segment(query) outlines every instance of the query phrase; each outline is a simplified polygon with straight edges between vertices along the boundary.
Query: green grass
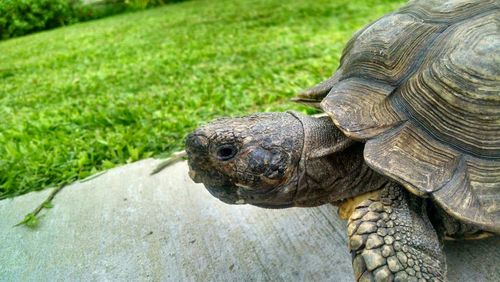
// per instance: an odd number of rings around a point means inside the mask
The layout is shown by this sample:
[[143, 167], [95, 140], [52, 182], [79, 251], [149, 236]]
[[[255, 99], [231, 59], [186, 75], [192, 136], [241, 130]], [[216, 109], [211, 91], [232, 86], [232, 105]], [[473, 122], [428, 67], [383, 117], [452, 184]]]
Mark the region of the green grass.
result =
[[199, 124], [223, 115], [237, 115], [257, 111], [306, 110], [288, 101], [295, 93], [328, 77], [337, 66], [342, 48], [353, 33], [367, 23], [400, 6], [404, 1], [361, 0], [296, 1], [286, 4], [280, 0], [241, 1], [192, 1], [141, 12], [117, 16], [0, 42], [0, 184], [0, 198], [10, 197], [83, 178], [91, 174], [114, 166], [181, 149], [184, 136]]

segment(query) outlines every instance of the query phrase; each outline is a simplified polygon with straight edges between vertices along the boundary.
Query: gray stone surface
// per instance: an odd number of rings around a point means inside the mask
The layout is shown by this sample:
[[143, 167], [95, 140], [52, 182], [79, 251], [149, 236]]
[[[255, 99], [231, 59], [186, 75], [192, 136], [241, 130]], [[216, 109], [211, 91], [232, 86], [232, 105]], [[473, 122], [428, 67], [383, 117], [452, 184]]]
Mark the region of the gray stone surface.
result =
[[[231, 206], [223, 204], [209, 195], [201, 185], [197, 185], [188, 180], [186, 163], [178, 163], [153, 176], [148, 175], [159, 161], [150, 159], [111, 170], [96, 179], [67, 187], [56, 196], [53, 208], [44, 212], [40, 227], [34, 230], [12, 226], [46, 197], [48, 191], [32, 193], [10, 200], [0, 201], [0, 281], [234, 281], [239, 280], [250, 281], [276, 280], [280, 281], [348, 281], [352, 279], [349, 253], [346, 248], [345, 223], [337, 218], [335, 208], [328, 206], [306, 209], [268, 210], [247, 206]], [[500, 239], [496, 237], [481, 241], [447, 243], [446, 250], [448, 256], [450, 281], [500, 281]]]

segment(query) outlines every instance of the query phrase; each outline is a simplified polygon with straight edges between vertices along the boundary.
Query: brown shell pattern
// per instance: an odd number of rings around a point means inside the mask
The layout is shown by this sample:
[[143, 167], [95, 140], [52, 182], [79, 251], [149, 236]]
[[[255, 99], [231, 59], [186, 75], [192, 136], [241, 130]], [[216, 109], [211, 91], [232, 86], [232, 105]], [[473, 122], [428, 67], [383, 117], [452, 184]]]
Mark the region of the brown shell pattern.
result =
[[[349, 137], [366, 141], [365, 159], [372, 168], [398, 181], [414, 194], [431, 197], [453, 216], [493, 232], [500, 233], [500, 1], [461, 1], [423, 0], [413, 1], [401, 9], [378, 20], [356, 34], [347, 45], [341, 60], [341, 65], [332, 79], [319, 86], [330, 90], [320, 105], [332, 118], [337, 126]], [[315, 100], [323, 89], [304, 93], [301, 98]]]

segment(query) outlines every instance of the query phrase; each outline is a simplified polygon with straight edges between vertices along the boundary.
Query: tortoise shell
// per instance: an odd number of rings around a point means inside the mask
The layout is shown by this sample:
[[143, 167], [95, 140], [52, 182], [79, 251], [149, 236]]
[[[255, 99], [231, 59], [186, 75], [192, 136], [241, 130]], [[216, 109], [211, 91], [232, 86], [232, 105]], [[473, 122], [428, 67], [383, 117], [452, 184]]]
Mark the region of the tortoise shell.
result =
[[364, 153], [365, 160], [375, 170], [397, 181], [414, 194], [431, 198], [454, 217], [496, 233], [500, 232], [500, 1], [461, 1], [423, 0], [410, 2], [395, 13], [386, 15], [355, 34], [344, 50], [339, 68], [330, 79], [299, 95], [297, 100], [308, 102], [321, 102], [321, 108], [330, 115], [336, 125], [349, 137], [366, 142]]

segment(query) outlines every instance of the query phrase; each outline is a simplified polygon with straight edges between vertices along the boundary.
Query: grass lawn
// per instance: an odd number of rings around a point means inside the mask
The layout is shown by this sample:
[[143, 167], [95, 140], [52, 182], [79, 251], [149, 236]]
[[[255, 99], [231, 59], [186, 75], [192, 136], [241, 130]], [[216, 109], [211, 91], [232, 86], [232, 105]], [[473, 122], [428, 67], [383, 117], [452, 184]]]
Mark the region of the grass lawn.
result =
[[353, 33], [364, 25], [403, 4], [403, 0], [327, 0], [297, 0], [293, 1], [271, 0], [190, 1], [141, 12], [121, 15], [0, 42], [0, 198], [10, 197], [83, 178], [102, 170], [159, 154], [166, 154], [182, 148], [184, 136], [199, 124], [223, 115], [239, 115], [256, 111], [306, 110], [288, 101], [295, 93], [328, 77], [336, 69], [342, 48]]

